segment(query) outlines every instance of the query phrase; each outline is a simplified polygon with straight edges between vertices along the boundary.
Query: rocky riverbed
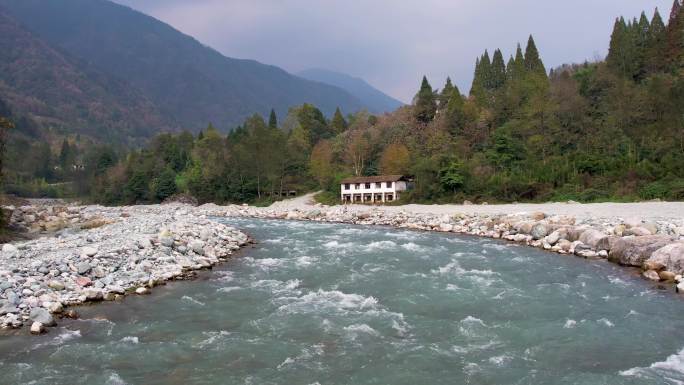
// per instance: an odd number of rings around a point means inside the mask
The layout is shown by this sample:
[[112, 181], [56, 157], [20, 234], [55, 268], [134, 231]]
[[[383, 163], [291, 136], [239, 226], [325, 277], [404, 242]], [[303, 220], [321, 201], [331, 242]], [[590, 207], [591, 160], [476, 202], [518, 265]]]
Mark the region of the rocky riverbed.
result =
[[11, 226], [34, 234], [35, 239], [3, 245], [0, 255], [0, 328], [17, 328], [31, 324], [31, 333], [41, 333], [45, 327], [54, 325], [58, 317], [75, 315], [67, 306], [105, 300], [116, 300], [129, 293], [147, 294], [152, 287], [169, 280], [185, 278], [191, 271], [210, 267], [230, 257], [233, 252], [249, 242], [247, 235], [235, 229], [207, 218], [190, 205], [167, 205], [120, 207], [45, 205], [4, 208], [10, 216]]
[[179, 204], [109, 208], [98, 206], [72, 206], [45, 204], [23, 207], [5, 207], [11, 226], [35, 236], [32, 240], [3, 245], [0, 255], [0, 327], [17, 328], [30, 324], [32, 333], [40, 333], [59, 317], [72, 315], [66, 306], [115, 299], [130, 293], [147, 294], [151, 287], [169, 280], [184, 278], [190, 271], [212, 267], [250, 241], [244, 233], [210, 219], [223, 216], [314, 221], [387, 226], [419, 230], [460, 233], [507, 240], [559, 253], [586, 258], [602, 258], [622, 265], [640, 268], [645, 279], [670, 283], [684, 293], [684, 218], [672, 217], [651, 218], [574, 216], [540, 212], [492, 213], [463, 212], [438, 210], [434, 213], [415, 212], [395, 207], [297, 205], [279, 204], [266, 208], [233, 205], [221, 206], [210, 204], [197, 207]]
[[563, 254], [575, 255], [582, 258], [601, 258], [626, 266], [641, 268], [643, 277], [653, 281], [669, 282], [684, 294], [684, 217], [661, 218], [644, 220], [640, 218], [619, 216], [600, 218], [586, 216], [579, 218], [569, 215], [552, 215], [541, 212], [526, 212], [502, 214], [452, 213], [433, 214], [404, 211], [397, 207], [392, 208], [353, 206], [313, 206], [307, 209], [289, 207], [285, 204], [269, 208], [259, 208], [244, 206], [233, 206], [223, 207], [207, 205], [203, 210], [214, 215], [241, 216], [263, 218], [348, 223], [366, 225], [381, 225], [420, 230], [461, 233], [492, 238], [499, 238]]

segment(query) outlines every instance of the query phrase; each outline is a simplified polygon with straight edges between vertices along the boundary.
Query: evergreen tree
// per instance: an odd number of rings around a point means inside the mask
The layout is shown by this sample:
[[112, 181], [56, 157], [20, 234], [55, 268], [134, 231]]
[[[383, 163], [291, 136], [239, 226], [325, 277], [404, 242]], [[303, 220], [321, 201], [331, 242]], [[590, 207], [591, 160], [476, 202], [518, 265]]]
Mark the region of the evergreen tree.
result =
[[506, 68], [503, 57], [502, 53], [498, 48], [493, 55], [491, 70], [491, 80], [490, 89], [495, 90], [499, 89], [504, 86], [506, 79]]
[[415, 98], [415, 106], [414, 113], [417, 120], [424, 123], [428, 123], [434, 119], [437, 107], [435, 97], [432, 88], [427, 79], [424, 75], [420, 89]]
[[540, 57], [539, 53], [532, 35], [530, 35], [526, 49], [524, 59], [525, 68], [527, 72], [531, 74], [535, 74], [546, 77], [547, 75], [546, 70], [542, 61]]
[[335, 135], [339, 134], [347, 130], [348, 124], [343, 115], [339, 107], [337, 107], [332, 119], [331, 124], [331, 128]]
[[648, 48], [646, 52], [645, 64], [649, 73], [661, 72], [664, 68], [664, 60], [665, 62], [664, 54], [666, 50], [666, 28], [658, 9], [656, 8], [650, 24]]
[[72, 156], [72, 152], [68, 140], [64, 137], [61, 147], [59, 157], [59, 163], [63, 171], [67, 171], [68, 168], [72, 165], [73, 161]]
[[454, 90], [454, 87], [450, 78], [448, 76], [445, 85], [442, 90], [438, 98], [438, 105], [440, 110], [445, 109], [451, 97]]
[[628, 71], [627, 70], [629, 57], [628, 50], [628, 36], [627, 25], [625, 22], [624, 18], [621, 17], [616, 19], [611, 36], [608, 55], [606, 61], [609, 67], [615, 72], [626, 77]]
[[675, 71], [682, 66], [682, 56], [684, 52], [684, 14], [680, 0], [675, 0], [670, 15], [669, 23], [666, 28], [666, 32], [667, 46], [665, 56], [665, 63], [668, 70]]
[[491, 60], [487, 49], [485, 52], [482, 57], [480, 62], [481, 70], [482, 83], [485, 89], [492, 89], [492, 67]]
[[177, 189], [176, 180], [176, 174], [171, 168], [167, 167], [164, 170], [155, 181], [154, 186], [154, 193], [156, 200], [162, 201], [176, 193]]
[[279, 128], [278, 127], [277, 117], [275, 112], [274, 109], [271, 109], [270, 113], [268, 126], [273, 129]]

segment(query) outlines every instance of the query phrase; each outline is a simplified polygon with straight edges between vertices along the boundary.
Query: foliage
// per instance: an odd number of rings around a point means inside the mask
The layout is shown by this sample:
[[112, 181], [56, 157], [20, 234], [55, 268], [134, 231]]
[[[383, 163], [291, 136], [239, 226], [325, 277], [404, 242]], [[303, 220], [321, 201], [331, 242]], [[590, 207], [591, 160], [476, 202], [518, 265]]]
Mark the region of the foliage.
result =
[[684, 14], [678, 1], [666, 26], [657, 12], [650, 21], [643, 14], [638, 20], [616, 20], [607, 61], [566, 65], [547, 71], [534, 39], [530, 36], [524, 49], [520, 45], [506, 62], [500, 49], [477, 57], [472, 87], [467, 97], [448, 79], [441, 91], [435, 91], [424, 76], [413, 105], [402, 107], [391, 113], [375, 116], [363, 111], [344, 116], [338, 108], [330, 121], [317, 107], [307, 103], [291, 108], [281, 121], [273, 112], [267, 122], [256, 113], [225, 135], [211, 125], [195, 137], [190, 133], [160, 134], [141, 148], [126, 152], [114, 148], [100, 146], [72, 135], [57, 135], [49, 142], [32, 141], [28, 122], [14, 130], [23, 134], [10, 137], [6, 156], [8, 189], [24, 186], [62, 187], [55, 194], [71, 192], [108, 204], [161, 201], [173, 192], [190, 193], [201, 202], [272, 202], [293, 189], [298, 192], [324, 190], [317, 199], [329, 203], [338, 202], [340, 179], [353, 175], [402, 174], [413, 178], [414, 190], [402, 196], [402, 202], [447, 202], [467, 200], [479, 202], [571, 200], [590, 202], [609, 200], [654, 199], [684, 200], [684, 80], [681, 39]]

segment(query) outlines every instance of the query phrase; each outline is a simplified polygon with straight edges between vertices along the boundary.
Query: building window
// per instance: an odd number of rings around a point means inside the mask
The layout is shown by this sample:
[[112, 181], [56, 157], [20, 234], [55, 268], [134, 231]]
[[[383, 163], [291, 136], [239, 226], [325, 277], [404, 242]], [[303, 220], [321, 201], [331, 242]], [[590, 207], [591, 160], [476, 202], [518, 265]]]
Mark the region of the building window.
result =
[[376, 188], [382, 188], [382, 183], [376, 183]]
[[386, 194], [386, 201], [393, 201], [393, 196], [392, 194], [388, 194], [387, 196]]
[[386, 182], [386, 187], [388, 188], [392, 188], [393, 182]]
[[349, 190], [350, 188], [350, 184], [345, 184], [344, 187], [345, 190]]
[[356, 184], [355, 185], [355, 189], [358, 189], [356, 190], [360, 189], [360, 184], [358, 183]]
[[366, 189], [370, 189], [371, 187], [371, 183], [366, 183], [365, 186]]

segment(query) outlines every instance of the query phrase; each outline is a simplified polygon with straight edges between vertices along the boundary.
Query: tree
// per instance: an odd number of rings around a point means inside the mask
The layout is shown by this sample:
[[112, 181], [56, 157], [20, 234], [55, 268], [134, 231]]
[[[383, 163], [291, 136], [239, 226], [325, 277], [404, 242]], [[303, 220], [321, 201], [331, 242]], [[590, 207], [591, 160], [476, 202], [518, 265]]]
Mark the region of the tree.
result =
[[438, 106], [440, 110], [445, 110], [454, 90], [454, 86], [451, 81], [450, 77], [447, 77], [445, 85], [442, 89], [440, 94], [438, 98]]
[[512, 80], [516, 81], [518, 80], [522, 80], [525, 74], [525, 63], [524, 58], [520, 44], [518, 44], [516, 50], [515, 58], [512, 58], [507, 65], [506, 72], [508, 80]]
[[333, 149], [330, 141], [326, 140], [322, 140], [314, 146], [311, 154], [309, 166], [311, 173], [317, 181], [319, 185], [322, 189], [328, 189], [334, 175], [333, 160]]
[[649, 35], [649, 40], [645, 54], [645, 64], [649, 73], [661, 72], [664, 68], [664, 59], [663, 55], [666, 51], [667, 47], [666, 34], [666, 28], [658, 9], [656, 8], [650, 24]]
[[171, 168], [167, 167], [156, 179], [154, 182], [154, 188], [153, 192], [156, 199], [162, 201], [176, 193], [177, 189], [176, 180], [176, 174]]
[[380, 171], [382, 174], [395, 175], [406, 175], [409, 171], [411, 165], [409, 149], [405, 145], [398, 143], [392, 143], [385, 148], [380, 159]]
[[14, 124], [9, 120], [0, 116], [0, 186], [2, 186], [3, 181], [4, 163], [6, 148], [6, 144], [8, 131], [14, 128]]
[[276, 114], [273, 108], [270, 112], [268, 126], [273, 129], [279, 128], [278, 127], [278, 123]]
[[361, 126], [364, 123], [357, 123], [356, 128], [348, 131], [347, 130], [345, 151], [344, 153], [345, 159], [352, 167], [354, 175], [359, 176], [363, 175], [367, 163], [370, 156], [371, 148], [369, 135], [366, 129]]
[[147, 175], [141, 170], [135, 170], [124, 187], [124, 197], [128, 203], [135, 203], [146, 200], [149, 192], [148, 179]]
[[535, 42], [532, 35], [530, 35], [528, 41], [525, 53], [524, 60], [525, 68], [528, 73], [539, 75], [545, 77], [547, 76], [545, 67], [541, 59]]
[[503, 87], [506, 81], [506, 65], [505, 65], [502, 53], [498, 48], [493, 55], [491, 70], [491, 74], [490, 89], [497, 90]]
[[423, 77], [420, 89], [415, 98], [415, 102], [414, 115], [419, 122], [428, 123], [434, 119], [437, 106], [434, 94], [432, 88], [425, 75]]
[[444, 167], [439, 171], [440, 181], [441, 185], [447, 190], [455, 192], [460, 188], [464, 186], [465, 182], [465, 177], [463, 171], [463, 164], [457, 160], [452, 160]]
[[348, 128], [348, 124], [343, 115], [339, 107], [337, 107], [330, 125], [333, 133], [337, 135], [343, 132]]

